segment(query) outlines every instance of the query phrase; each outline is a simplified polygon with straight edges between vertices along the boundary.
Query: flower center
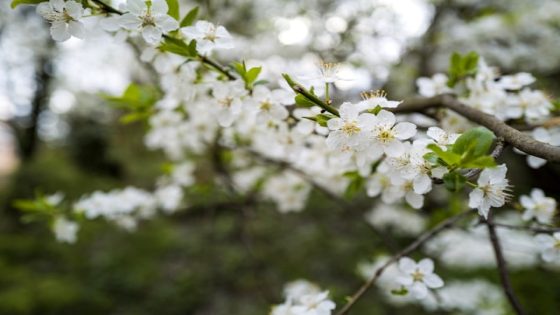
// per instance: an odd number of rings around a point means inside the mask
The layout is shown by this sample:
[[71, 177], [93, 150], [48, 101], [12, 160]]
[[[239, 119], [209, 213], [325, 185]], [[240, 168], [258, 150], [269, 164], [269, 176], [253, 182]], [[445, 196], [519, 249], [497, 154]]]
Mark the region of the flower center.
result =
[[356, 122], [346, 122], [342, 127], [341, 129], [345, 134], [350, 136], [355, 134], [359, 133], [361, 129], [359, 127]]
[[270, 110], [272, 106], [272, 104], [268, 101], [263, 101], [265, 102], [261, 102], [260, 107], [261, 110], [266, 111], [270, 111]]
[[227, 108], [231, 107], [231, 106], [233, 102], [233, 98], [230, 97], [226, 97], [226, 98], [219, 100], [219, 103], [223, 106]]
[[205, 35], [203, 39], [213, 42], [217, 39], [216, 30], [214, 27], [211, 27]]
[[392, 131], [387, 129], [379, 132], [378, 137], [379, 141], [386, 143], [391, 141], [394, 139], [394, 135]]
[[415, 282], [419, 282], [423, 281], [424, 277], [424, 274], [417, 269], [413, 274], [412, 272], [412, 277]]
[[560, 250], [560, 240], [559, 240], [557, 241], [556, 241], [555, 245], [554, 243], [554, 248], [558, 250]]
[[155, 18], [149, 13], [147, 13], [142, 19], [142, 27], [153, 26], [157, 25], [156, 24]]

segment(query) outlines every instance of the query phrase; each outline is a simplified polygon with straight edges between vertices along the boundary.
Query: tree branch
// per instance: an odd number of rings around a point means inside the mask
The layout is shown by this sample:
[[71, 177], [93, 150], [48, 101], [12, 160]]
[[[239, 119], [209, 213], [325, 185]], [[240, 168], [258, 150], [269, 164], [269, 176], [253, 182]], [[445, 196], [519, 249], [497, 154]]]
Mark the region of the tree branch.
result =
[[384, 264], [376, 270], [375, 274], [356, 291], [349, 299], [342, 309], [341, 308], [335, 315], [346, 315], [357, 301], [368, 291], [384, 272], [386, 268], [395, 263], [402, 257], [412, 252], [441, 232], [451, 227], [462, 218], [475, 212], [472, 210], [468, 210], [448, 218], [430, 230], [425, 232], [412, 243], [402, 250], [393, 256]]
[[404, 101], [400, 106], [392, 110], [395, 113], [402, 113], [421, 112], [430, 108], [441, 107], [449, 109], [472, 121], [481, 125], [491, 130], [499, 137], [501, 137], [506, 141], [527, 154], [542, 158], [552, 162], [560, 162], [560, 147], [556, 147], [536, 140], [530, 136], [520, 131], [513, 128], [494, 116], [483, 112], [470, 106], [465, 105], [458, 100], [452, 94], [444, 94], [428, 98], [417, 98]]
[[493, 213], [494, 212], [490, 211], [486, 224], [488, 228], [489, 236], [495, 255], [500, 278], [502, 286], [504, 292], [507, 297], [508, 301], [514, 310], [517, 315], [524, 315], [526, 314], [523, 310], [520, 303], [513, 290], [508, 273], [507, 267], [507, 263], [503, 254], [502, 248], [497, 234], [495, 228], [493, 221]]
[[515, 230], [524, 230], [533, 232], [538, 233], [545, 233], [550, 234], [558, 232], [560, 232], [560, 228], [556, 228], [550, 227], [552, 228], [538, 227], [529, 226], [513, 225], [501, 223], [497, 223], [493, 222], [493, 226], [497, 227]]

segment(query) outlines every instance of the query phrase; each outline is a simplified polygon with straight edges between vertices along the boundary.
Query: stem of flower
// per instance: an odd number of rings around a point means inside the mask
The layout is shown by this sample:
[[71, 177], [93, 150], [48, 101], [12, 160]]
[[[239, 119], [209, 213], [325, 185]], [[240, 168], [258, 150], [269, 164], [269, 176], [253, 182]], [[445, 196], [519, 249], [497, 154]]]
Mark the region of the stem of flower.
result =
[[328, 112], [336, 116], [340, 116], [340, 115], [337, 109], [324, 102], [295, 81], [287, 74], [282, 74], [282, 75], [293, 91], [306, 97], [310, 101], [314, 103]]

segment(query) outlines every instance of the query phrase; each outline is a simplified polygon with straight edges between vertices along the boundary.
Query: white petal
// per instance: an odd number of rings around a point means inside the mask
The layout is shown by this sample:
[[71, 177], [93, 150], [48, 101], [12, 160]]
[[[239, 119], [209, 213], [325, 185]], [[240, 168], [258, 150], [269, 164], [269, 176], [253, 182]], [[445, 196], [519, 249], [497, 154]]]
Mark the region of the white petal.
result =
[[70, 21], [69, 24], [68, 30], [71, 35], [78, 38], [83, 39], [85, 36], [86, 32], [83, 23], [75, 21]]
[[424, 174], [417, 175], [413, 182], [413, 188], [415, 193], [420, 194], [424, 194], [431, 190], [432, 186], [432, 181], [430, 177]]
[[428, 287], [433, 289], [443, 287], [444, 283], [442, 279], [437, 275], [432, 273], [433, 274], [429, 274], [425, 275], [424, 280], [424, 282], [427, 286]]
[[143, 13], [146, 8], [146, 4], [144, 0], [128, 0], [127, 3], [127, 8], [129, 12], [133, 14], [138, 16], [143, 15]]
[[142, 35], [144, 39], [148, 44], [152, 44], [153, 45], [157, 44], [161, 41], [162, 35], [162, 31], [158, 28], [150, 25], [145, 27], [144, 27], [142, 31]]
[[428, 258], [423, 258], [425, 259], [420, 260], [418, 264], [418, 267], [421, 272], [425, 274], [429, 274], [433, 273], [434, 269], [434, 265], [433, 260], [432, 260]]
[[63, 12], [65, 5], [64, 0], [50, 0], [49, 2], [53, 9], [59, 12]]
[[342, 119], [340, 118], [332, 118], [327, 121], [327, 127], [331, 130], [336, 130], [340, 129], [343, 125], [344, 123]]
[[388, 128], [392, 128], [395, 123], [396, 119], [394, 114], [390, 112], [385, 110], [381, 110], [377, 115], [378, 124], [380, 124], [387, 127]]
[[156, 18], [156, 23], [163, 31], [165, 33], [175, 30], [179, 28], [179, 22], [170, 16], [166, 15], [164, 15]]
[[404, 144], [397, 140], [394, 140], [384, 145], [384, 152], [389, 156], [393, 157], [397, 157], [403, 154], [404, 154], [406, 148]]
[[119, 20], [120, 20], [120, 25], [124, 28], [130, 30], [137, 30], [141, 27], [142, 23], [142, 20], [133, 14], [128, 13], [123, 15], [122, 15]]
[[401, 276], [397, 277], [397, 282], [402, 285], [407, 287], [412, 285], [414, 282], [414, 280], [412, 276], [407, 275], [405, 276]]
[[398, 265], [400, 270], [405, 273], [408, 274], [414, 273], [417, 267], [415, 261], [408, 257], [401, 257], [403, 258], [399, 259]]
[[403, 140], [409, 139], [409, 138], [413, 137], [416, 133], [416, 125], [413, 124], [409, 122], [400, 122], [394, 127], [395, 135], [398, 139]]
[[424, 196], [422, 195], [417, 194], [412, 191], [406, 192], [405, 199], [409, 205], [415, 209], [418, 209], [422, 207], [424, 202]]
[[411, 292], [414, 297], [418, 299], [423, 299], [427, 296], [428, 290], [425, 284], [420, 282], [416, 282], [412, 285], [411, 290]]
[[42, 2], [41, 4], [40, 2], [36, 9], [36, 12], [40, 15], [44, 17], [45, 17], [52, 12], [52, 8], [50, 4], [46, 2]]
[[50, 31], [52, 38], [56, 41], [64, 41], [68, 40], [71, 36], [69, 32], [68, 31], [68, 27], [66, 23], [64, 22], [54, 22], [51, 26]]
[[68, 14], [71, 17], [76, 20], [78, 20], [82, 17], [83, 9], [82, 5], [74, 1], [69, 1], [67, 2], [66, 3], [66, 10]]
[[156, 15], [160, 15], [167, 14], [168, 10], [168, 6], [166, 1], [164, 0], [152, 0], [152, 7], [151, 5], [152, 14]]

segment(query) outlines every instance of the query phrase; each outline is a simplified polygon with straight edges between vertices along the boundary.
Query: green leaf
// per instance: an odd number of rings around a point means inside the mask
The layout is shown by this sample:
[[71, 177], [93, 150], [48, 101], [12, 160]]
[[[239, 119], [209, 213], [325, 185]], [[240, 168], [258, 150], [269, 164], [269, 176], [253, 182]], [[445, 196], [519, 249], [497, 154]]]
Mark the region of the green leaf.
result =
[[407, 295], [409, 291], [408, 291], [406, 287], [402, 286], [400, 289], [396, 290], [397, 289], [391, 290], [391, 294], [394, 295], [399, 296], [403, 296]]
[[160, 50], [169, 52], [186, 57], [193, 58], [197, 56], [196, 47], [196, 41], [192, 40], [188, 45], [182, 40], [170, 37], [165, 37], [163, 42], [159, 47]]
[[466, 161], [466, 162], [460, 165], [464, 168], [485, 168], [497, 166], [496, 165], [495, 159], [491, 156], [485, 155], [487, 156], [481, 156], [474, 159], [470, 161]]
[[38, 3], [49, 1], [47, 0], [12, 0], [10, 7], [13, 9], [20, 5], [29, 4], [29, 5], [40, 4]]
[[476, 74], [478, 66], [479, 56], [476, 52], [471, 51], [463, 56], [455, 51], [450, 58], [450, 63], [448, 72], [449, 78], [447, 84], [450, 88], [451, 87], [455, 86], [459, 81], [468, 76], [471, 76]]
[[255, 67], [253, 68], [252, 68], [247, 71], [245, 79], [247, 83], [248, 84], [252, 85], [256, 80], [258, 77], [262, 69], [262, 67]]
[[190, 10], [181, 21], [180, 23], [180, 27], [184, 27], [191, 26], [197, 18], [199, 9], [198, 6]]
[[178, 0], [166, 0], [167, 3], [169, 8], [168, 11], [168, 15], [172, 17], [176, 20], [178, 21], [180, 18], [180, 8]]
[[295, 103], [297, 106], [304, 107], [311, 107], [316, 106], [316, 104], [309, 100], [304, 96], [300, 94], [297, 94], [295, 97]]
[[467, 180], [463, 175], [458, 172], [452, 172], [445, 174], [443, 178], [444, 184], [444, 185], [448, 190], [453, 192], [461, 190], [464, 186]]
[[262, 69], [262, 67], [255, 67], [248, 70], [244, 61], [240, 62], [236, 62], [231, 65], [234, 69], [241, 77], [244, 80], [246, 88], [251, 89], [258, 77]]
[[[461, 160], [461, 156], [460, 155], [455, 153], [450, 150], [445, 151], [437, 145], [435, 144], [430, 144], [426, 147], [433, 151], [441, 161], [443, 161], [445, 166], [457, 165]], [[423, 157], [426, 158], [426, 156]]]
[[382, 109], [383, 108], [379, 105], [378, 104], [375, 108], [367, 110], [367, 112], [372, 114], [377, 115]]
[[130, 84], [122, 95], [118, 97], [110, 96], [104, 96], [105, 99], [114, 107], [128, 111], [128, 113], [120, 118], [122, 123], [128, 123], [140, 120], [147, 120], [153, 112], [153, 107], [160, 97], [160, 91], [155, 87], [147, 85]]
[[327, 124], [328, 120], [337, 117], [331, 114], [328, 114], [324, 113], [326, 114], [317, 114], [319, 115], [315, 116], [315, 120], [319, 125], [323, 127], [327, 127]]
[[456, 140], [451, 149], [453, 152], [462, 156], [462, 162], [466, 163], [486, 154], [490, 148], [494, 139], [494, 135], [491, 131], [486, 128], [482, 127], [478, 127], [470, 130], [464, 133]]

